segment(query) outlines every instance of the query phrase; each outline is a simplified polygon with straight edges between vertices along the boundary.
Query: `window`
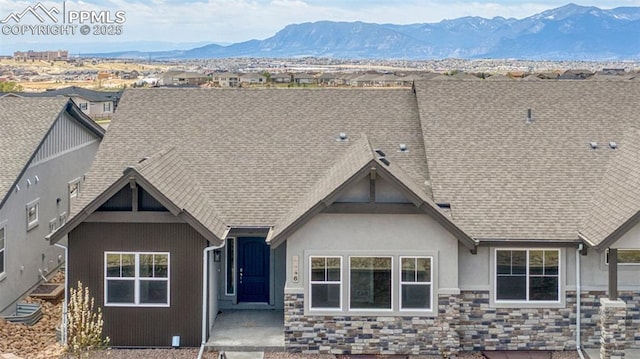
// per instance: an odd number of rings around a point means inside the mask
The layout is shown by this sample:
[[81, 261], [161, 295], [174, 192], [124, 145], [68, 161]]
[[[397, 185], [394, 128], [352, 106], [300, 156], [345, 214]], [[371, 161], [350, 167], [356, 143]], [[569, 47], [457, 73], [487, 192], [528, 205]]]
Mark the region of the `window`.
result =
[[496, 250], [496, 282], [495, 287], [496, 301], [550, 301], [555, 302], [559, 301], [559, 250]]
[[342, 257], [310, 257], [310, 296], [311, 298], [310, 309], [341, 309], [342, 294], [341, 273], [342, 261]]
[[55, 218], [49, 221], [49, 233], [52, 233], [56, 231], [57, 227], [57, 219]]
[[88, 107], [88, 103], [84, 102], [80, 103], [79, 104], [79, 108], [83, 111], [87, 111]]
[[116, 306], [169, 306], [169, 253], [143, 253], [121, 252], [105, 252], [105, 305]]
[[350, 309], [392, 310], [392, 257], [350, 257]]
[[67, 220], [67, 214], [68, 213], [64, 212], [59, 215], [59, 223], [60, 227], [66, 224]]
[[103, 112], [111, 112], [111, 104], [110, 102], [107, 102], [103, 103]]
[[0, 223], [0, 275], [1, 275], [5, 273], [5, 256], [6, 236], [7, 231], [6, 228], [6, 224]]
[[432, 257], [401, 257], [401, 273], [400, 284], [401, 288], [400, 305], [400, 310], [430, 310], [432, 301], [432, 270], [431, 272], [432, 261]]
[[[640, 264], [640, 249], [618, 249], [618, 265], [636, 265]], [[605, 259], [607, 265], [609, 262], [609, 249], [607, 249], [605, 253]]]
[[226, 269], [227, 273], [226, 280], [226, 295], [235, 295], [235, 238], [228, 238], [226, 248]]
[[76, 198], [77, 198], [80, 192], [80, 178], [79, 178], [72, 181], [68, 184], [69, 198], [69, 199]]
[[39, 212], [39, 201], [38, 199], [31, 202], [26, 205], [26, 214], [27, 230], [30, 230], [38, 226]]

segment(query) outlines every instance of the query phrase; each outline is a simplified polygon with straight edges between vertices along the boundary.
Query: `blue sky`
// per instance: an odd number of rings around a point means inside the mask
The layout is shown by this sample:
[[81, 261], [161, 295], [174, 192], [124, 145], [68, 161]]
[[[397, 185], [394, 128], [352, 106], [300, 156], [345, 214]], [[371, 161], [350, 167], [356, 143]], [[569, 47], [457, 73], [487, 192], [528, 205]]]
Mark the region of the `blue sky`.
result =
[[[104, 43], [137, 41], [202, 42], [233, 43], [254, 39], [263, 39], [271, 36], [288, 24], [324, 20], [405, 24], [412, 23], [435, 22], [465, 16], [480, 16], [490, 18], [496, 16], [523, 18], [545, 10], [565, 5], [570, 0], [541, 0], [535, 1], [513, 0], [476, 1], [464, 0], [228, 0], [192, 0], [182, 1], [160, 0], [109, 0], [105, 1], [83, 0], [65, 1], [66, 8], [114, 12], [120, 10], [126, 12], [126, 20], [123, 25], [123, 34], [116, 36], [89, 36], [72, 38], [61, 36], [0, 35], [0, 54], [19, 47], [23, 50], [31, 44], [46, 42], [51, 46], [68, 42], [99, 41]], [[0, 0], [0, 21], [11, 13], [22, 11], [28, 6], [37, 4], [38, 0], [32, 1]], [[588, 0], [577, 4], [605, 8], [612, 8], [622, 6], [640, 6], [640, 0]], [[62, 1], [40, 1], [47, 7], [61, 7]]]

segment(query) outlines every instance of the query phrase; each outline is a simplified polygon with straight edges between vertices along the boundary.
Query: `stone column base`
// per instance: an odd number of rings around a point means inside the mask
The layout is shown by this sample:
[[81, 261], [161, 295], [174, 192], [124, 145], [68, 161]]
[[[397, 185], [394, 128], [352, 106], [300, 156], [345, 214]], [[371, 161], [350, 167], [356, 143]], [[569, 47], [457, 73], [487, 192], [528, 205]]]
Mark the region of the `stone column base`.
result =
[[626, 303], [621, 300], [611, 300], [607, 298], [600, 298], [601, 303], [600, 312], [601, 317], [600, 322], [601, 332], [600, 345], [600, 359], [621, 359], [625, 357], [626, 339]]

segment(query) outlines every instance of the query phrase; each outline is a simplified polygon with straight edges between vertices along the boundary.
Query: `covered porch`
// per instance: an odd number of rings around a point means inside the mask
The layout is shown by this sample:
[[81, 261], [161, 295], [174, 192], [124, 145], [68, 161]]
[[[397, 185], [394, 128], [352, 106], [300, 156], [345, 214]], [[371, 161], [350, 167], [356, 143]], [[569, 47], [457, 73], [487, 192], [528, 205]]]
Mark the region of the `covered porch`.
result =
[[258, 310], [226, 309], [219, 313], [211, 330], [209, 338], [206, 344], [206, 350], [210, 351], [243, 352], [263, 352], [267, 351], [276, 352], [281, 352], [285, 351], [284, 344], [284, 315], [283, 310], [276, 309]]

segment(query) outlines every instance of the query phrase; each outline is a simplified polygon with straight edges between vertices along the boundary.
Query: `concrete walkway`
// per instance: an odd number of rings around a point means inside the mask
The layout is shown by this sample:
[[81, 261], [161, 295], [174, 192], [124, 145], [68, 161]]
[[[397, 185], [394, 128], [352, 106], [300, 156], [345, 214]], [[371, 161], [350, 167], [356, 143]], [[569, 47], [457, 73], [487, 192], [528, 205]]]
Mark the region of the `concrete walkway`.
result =
[[[232, 353], [245, 352], [258, 352], [261, 354], [265, 351], [284, 351], [284, 315], [282, 311], [274, 310], [226, 310], [221, 312], [217, 318], [211, 331], [210, 338], [206, 345], [208, 350], [223, 351], [227, 354], [228, 359], [235, 359]], [[246, 357], [247, 358], [262, 358], [262, 356]], [[238, 358], [244, 358], [239, 355]]]
[[[624, 359], [640, 359], [640, 349], [627, 349], [626, 351], [625, 349], [625, 354]], [[590, 359], [600, 359], [600, 352], [599, 348], [592, 348], [590, 349], [583, 349], [583, 352], [587, 354], [588, 355]]]

